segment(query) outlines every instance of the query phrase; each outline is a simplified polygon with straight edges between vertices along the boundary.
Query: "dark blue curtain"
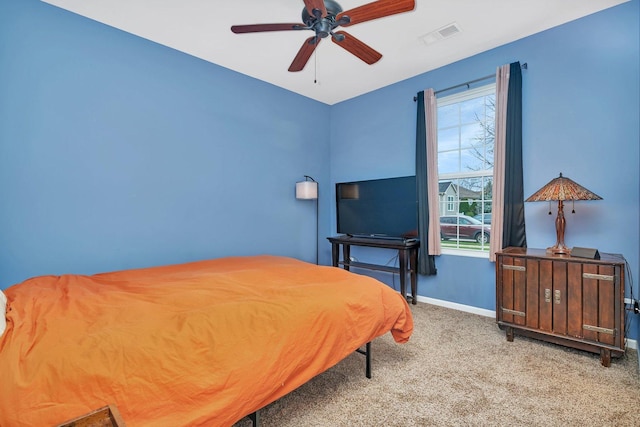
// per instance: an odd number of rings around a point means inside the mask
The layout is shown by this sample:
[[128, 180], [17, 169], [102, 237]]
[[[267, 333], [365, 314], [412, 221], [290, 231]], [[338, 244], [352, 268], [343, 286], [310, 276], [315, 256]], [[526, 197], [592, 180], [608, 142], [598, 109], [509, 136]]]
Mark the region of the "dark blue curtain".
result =
[[427, 136], [424, 97], [424, 92], [422, 91], [417, 94], [417, 118], [416, 141], [416, 180], [418, 207], [418, 233], [420, 240], [420, 248], [418, 256], [418, 273], [422, 275], [435, 275], [437, 271], [435, 264], [435, 256], [428, 254], [428, 229], [429, 219], [427, 177], [427, 159], [426, 140]]
[[508, 90], [505, 149], [505, 173], [503, 225], [503, 238], [502, 247], [527, 247], [525, 227], [522, 158], [522, 79], [521, 66], [520, 62], [510, 63], [510, 70]]

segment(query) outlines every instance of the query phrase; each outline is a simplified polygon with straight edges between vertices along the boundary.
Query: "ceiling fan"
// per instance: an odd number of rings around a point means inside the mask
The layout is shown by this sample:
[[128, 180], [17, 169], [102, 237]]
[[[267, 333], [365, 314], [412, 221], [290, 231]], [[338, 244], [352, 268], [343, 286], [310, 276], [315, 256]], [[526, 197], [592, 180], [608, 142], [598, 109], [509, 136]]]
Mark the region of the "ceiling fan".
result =
[[371, 47], [344, 31], [334, 31], [338, 26], [346, 27], [360, 23], [392, 15], [410, 11], [415, 8], [415, 0], [379, 0], [345, 11], [335, 0], [304, 0], [305, 6], [302, 11], [302, 23], [281, 23], [267, 24], [235, 25], [230, 28], [235, 34], [274, 31], [303, 30], [314, 30], [315, 35], [306, 39], [287, 71], [293, 72], [301, 71], [304, 67], [322, 39], [331, 35], [331, 40], [338, 45], [368, 64], [372, 64], [381, 59], [382, 55]]

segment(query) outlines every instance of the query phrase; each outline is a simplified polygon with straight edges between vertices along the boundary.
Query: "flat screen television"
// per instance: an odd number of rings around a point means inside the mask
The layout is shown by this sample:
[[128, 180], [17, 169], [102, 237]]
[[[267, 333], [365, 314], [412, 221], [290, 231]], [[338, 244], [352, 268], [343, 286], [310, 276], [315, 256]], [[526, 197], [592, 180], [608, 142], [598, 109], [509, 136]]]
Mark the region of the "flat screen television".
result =
[[401, 177], [338, 183], [336, 185], [337, 221], [337, 233], [361, 237], [393, 238], [404, 239], [417, 238], [417, 196], [415, 176]]

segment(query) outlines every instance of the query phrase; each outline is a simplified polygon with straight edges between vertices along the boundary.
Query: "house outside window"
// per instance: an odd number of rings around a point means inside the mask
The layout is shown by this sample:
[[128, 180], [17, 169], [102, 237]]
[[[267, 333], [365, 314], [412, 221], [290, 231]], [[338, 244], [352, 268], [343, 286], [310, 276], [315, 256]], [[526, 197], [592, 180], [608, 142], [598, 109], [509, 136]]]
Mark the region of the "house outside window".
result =
[[495, 83], [481, 87], [438, 99], [437, 117], [438, 133], [439, 208], [440, 214], [442, 246], [443, 253], [488, 257], [492, 206], [494, 138], [495, 120]]

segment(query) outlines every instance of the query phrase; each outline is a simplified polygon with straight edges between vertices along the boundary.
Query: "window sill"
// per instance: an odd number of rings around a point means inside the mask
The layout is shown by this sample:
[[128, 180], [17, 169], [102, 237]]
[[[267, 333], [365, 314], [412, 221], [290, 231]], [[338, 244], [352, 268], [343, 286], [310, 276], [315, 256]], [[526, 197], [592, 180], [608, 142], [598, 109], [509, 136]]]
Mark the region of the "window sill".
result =
[[489, 251], [483, 251], [467, 250], [461, 249], [441, 248], [441, 254], [444, 255], [462, 256], [467, 257], [482, 258], [489, 259]]

